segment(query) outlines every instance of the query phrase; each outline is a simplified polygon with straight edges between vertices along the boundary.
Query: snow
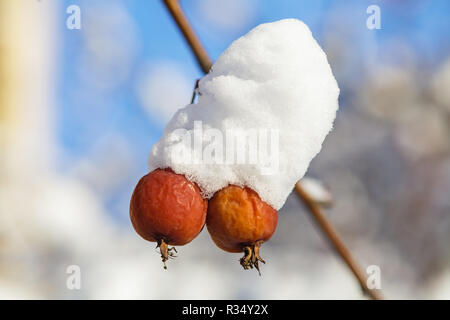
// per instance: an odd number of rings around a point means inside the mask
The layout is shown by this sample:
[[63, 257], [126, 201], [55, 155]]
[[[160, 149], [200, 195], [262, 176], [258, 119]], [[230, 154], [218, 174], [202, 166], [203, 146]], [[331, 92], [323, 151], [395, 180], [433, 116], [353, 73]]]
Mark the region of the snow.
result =
[[149, 158], [149, 170], [170, 167], [177, 173], [182, 174], [199, 185], [205, 198], [209, 198], [217, 191], [230, 184], [249, 187], [256, 191], [262, 199], [278, 210], [282, 207], [297, 181], [303, 177], [311, 161], [320, 150], [326, 135], [330, 132], [338, 106], [339, 89], [325, 54], [315, 40], [307, 26], [301, 21], [294, 19], [286, 19], [271, 23], [261, 24], [242, 37], [233, 42], [214, 64], [211, 71], [199, 81], [199, 101], [180, 109], [170, 120], [160, 141], [153, 146]]
[[308, 194], [315, 202], [325, 206], [331, 206], [334, 200], [333, 196], [327, 187], [319, 180], [309, 177], [304, 177], [301, 181], [302, 187], [306, 190]]

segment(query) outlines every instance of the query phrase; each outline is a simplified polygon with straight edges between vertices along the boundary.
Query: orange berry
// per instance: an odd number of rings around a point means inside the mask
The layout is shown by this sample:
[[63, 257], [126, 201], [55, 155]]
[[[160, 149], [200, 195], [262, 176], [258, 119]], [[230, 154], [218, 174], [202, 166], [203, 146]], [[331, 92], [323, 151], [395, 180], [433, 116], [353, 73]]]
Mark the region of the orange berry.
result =
[[269, 240], [275, 231], [278, 217], [277, 211], [260, 199], [259, 195], [254, 191], [248, 187], [243, 188], [231, 185], [217, 192], [209, 202], [206, 226], [215, 244], [220, 248], [229, 252], [245, 252], [245, 257], [241, 259], [241, 264], [246, 270], [255, 266], [259, 272], [258, 261], [264, 262], [259, 256], [259, 248], [263, 242]]
[[179, 246], [187, 244], [195, 238], [203, 228], [206, 220], [207, 200], [203, 199], [197, 185], [186, 179], [183, 175], [177, 174], [169, 170], [156, 169], [148, 174], [141, 178], [136, 187], [131, 198], [130, 207], [130, 218], [135, 231], [143, 238], [149, 241], [156, 242], [161, 249], [161, 253], [163, 262], [167, 261], [168, 258], [173, 256], [172, 250], [177, 251], [173, 248], [168, 248], [168, 245], [174, 245]]

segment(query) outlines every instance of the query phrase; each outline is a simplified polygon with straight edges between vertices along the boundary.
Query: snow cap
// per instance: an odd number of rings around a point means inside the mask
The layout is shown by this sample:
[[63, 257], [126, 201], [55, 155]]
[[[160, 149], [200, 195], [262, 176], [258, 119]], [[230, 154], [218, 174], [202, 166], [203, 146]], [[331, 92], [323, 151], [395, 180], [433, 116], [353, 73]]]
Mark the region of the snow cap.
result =
[[311, 161], [320, 150], [326, 135], [330, 132], [338, 107], [339, 89], [325, 54], [315, 40], [307, 26], [301, 21], [294, 19], [286, 19], [271, 23], [261, 24], [231, 44], [213, 65], [211, 71], [199, 81], [199, 98], [197, 103], [191, 104], [177, 111], [168, 124], [160, 141], [153, 146], [149, 159], [150, 170], [169, 167], [174, 171], [197, 183], [206, 199], [212, 197], [214, 193], [230, 184], [249, 187], [257, 192], [262, 199], [277, 210], [282, 207], [297, 181], [303, 177]]

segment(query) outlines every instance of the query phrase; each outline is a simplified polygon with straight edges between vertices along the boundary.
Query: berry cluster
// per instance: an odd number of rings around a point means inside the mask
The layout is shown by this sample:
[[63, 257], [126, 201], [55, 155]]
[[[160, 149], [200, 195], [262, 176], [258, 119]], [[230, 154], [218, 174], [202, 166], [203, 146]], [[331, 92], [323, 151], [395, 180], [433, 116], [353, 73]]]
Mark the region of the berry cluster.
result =
[[156, 242], [160, 250], [163, 263], [166, 269], [165, 261], [174, 256], [175, 247], [169, 248], [168, 245], [177, 246], [184, 245], [192, 241], [201, 231], [205, 224], [212, 239], [218, 247], [228, 252], [244, 252], [244, 257], [239, 261], [245, 270], [255, 267], [259, 271], [259, 262], [265, 263], [258, 253], [262, 243], [270, 239], [276, 228], [278, 215], [276, 210], [260, 199], [257, 193], [249, 188], [230, 185], [215, 193], [211, 199], [207, 200], [202, 197], [199, 187], [184, 176], [176, 173], [169, 169], [156, 169], [141, 178], [134, 191], [130, 202], [130, 217], [134, 228], [139, 235], [148, 241]]

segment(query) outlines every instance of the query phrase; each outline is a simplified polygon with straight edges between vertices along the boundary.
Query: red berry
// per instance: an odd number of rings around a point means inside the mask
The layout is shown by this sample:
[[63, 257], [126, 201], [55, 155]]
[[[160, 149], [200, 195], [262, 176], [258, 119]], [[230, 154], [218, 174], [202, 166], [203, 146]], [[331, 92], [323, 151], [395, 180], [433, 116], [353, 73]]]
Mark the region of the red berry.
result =
[[179, 246], [187, 244], [195, 238], [201, 231], [205, 223], [207, 207], [207, 201], [202, 198], [200, 191], [197, 185], [191, 182], [182, 175], [174, 173], [170, 170], [157, 169], [141, 178], [136, 187], [131, 198], [130, 207], [130, 217], [133, 227], [140, 236], [149, 241], [156, 242], [160, 248], [163, 262], [167, 261], [168, 258], [173, 256], [171, 250], [177, 251], [173, 248], [168, 249], [168, 245], [174, 245]]
[[255, 266], [259, 272], [258, 261], [264, 262], [259, 255], [259, 249], [262, 243], [270, 239], [276, 228], [278, 216], [277, 211], [260, 199], [259, 195], [250, 188], [243, 188], [236, 186], [229, 186], [217, 192], [209, 202], [208, 206], [207, 223], [206, 221], [207, 228], [215, 244], [220, 248], [229, 252], [245, 252], [245, 256], [241, 260], [241, 264], [246, 270]]

